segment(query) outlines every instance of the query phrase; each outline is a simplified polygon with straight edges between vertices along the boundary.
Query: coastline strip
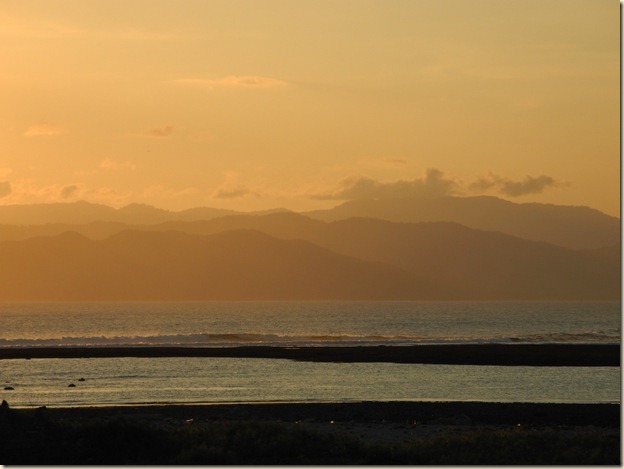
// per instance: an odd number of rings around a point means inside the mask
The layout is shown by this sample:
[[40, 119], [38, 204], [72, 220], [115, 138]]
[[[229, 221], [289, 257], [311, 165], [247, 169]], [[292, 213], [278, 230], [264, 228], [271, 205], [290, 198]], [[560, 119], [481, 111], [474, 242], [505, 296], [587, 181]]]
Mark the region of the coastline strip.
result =
[[[464, 401], [442, 402], [363, 401], [347, 403], [257, 403], [177, 405], [77, 407], [46, 408], [46, 412], [69, 418], [81, 418], [109, 417], [115, 415], [132, 415], [149, 419], [155, 416], [183, 419], [268, 420], [297, 421], [307, 420], [328, 421], [349, 421], [390, 423], [408, 420], [431, 424], [458, 424], [449, 421], [444, 422], [440, 419], [451, 419], [460, 415], [469, 418], [473, 424], [572, 425], [620, 426], [620, 404], [573, 404], [468, 402]], [[25, 413], [38, 411], [36, 409], [20, 409]]]
[[106, 347], [62, 347], [0, 348], [0, 359], [59, 358], [91, 358], [140, 357], [147, 358], [180, 357], [250, 358], [283, 359], [320, 362], [380, 362], [463, 365], [526, 366], [620, 366], [620, 344], [452, 344], [448, 345], [378, 346], [283, 347], [275, 346], [193, 347], [126, 347], [122, 346]]

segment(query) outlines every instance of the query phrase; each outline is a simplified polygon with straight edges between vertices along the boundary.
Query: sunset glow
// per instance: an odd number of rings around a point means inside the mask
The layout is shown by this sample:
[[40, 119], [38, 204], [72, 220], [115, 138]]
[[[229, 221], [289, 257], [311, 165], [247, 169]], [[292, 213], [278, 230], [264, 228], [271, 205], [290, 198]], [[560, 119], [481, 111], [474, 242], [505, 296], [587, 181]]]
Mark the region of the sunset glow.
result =
[[605, 0], [0, 0], [0, 380], [0, 464], [42, 465], [357, 466], [592, 466], [621, 464], [621, 367], [622, 283], [620, 199], [621, 181], [621, 3]]
[[619, 215], [620, 62], [618, 2], [589, 0], [490, 1], [434, 0], [251, 1], [247, 0], [116, 0], [103, 2], [29, 0], [0, 3], [0, 141], [0, 205], [86, 200], [118, 207], [137, 202], [172, 210], [201, 206], [248, 211], [282, 207], [298, 211], [329, 208], [349, 199], [434, 195], [492, 195], [514, 201], [590, 206], [611, 215]]

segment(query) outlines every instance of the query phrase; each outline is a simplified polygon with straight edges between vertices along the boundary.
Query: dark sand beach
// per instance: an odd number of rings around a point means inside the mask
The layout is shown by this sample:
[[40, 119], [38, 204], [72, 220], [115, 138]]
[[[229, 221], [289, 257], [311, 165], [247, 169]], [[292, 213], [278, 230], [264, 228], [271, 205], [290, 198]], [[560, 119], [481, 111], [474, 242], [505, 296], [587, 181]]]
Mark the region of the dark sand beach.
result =
[[384, 362], [471, 365], [528, 366], [620, 366], [620, 346], [611, 344], [454, 344], [450, 345], [378, 346], [352, 346], [294, 347], [272, 346], [200, 347], [64, 347], [0, 348], [0, 359], [35, 358], [158, 357], [231, 357], [285, 359], [324, 362]]
[[555, 404], [456, 402], [356, 402], [352, 403], [299, 403], [180, 405], [66, 408], [12, 409], [5, 404], [0, 411], [0, 456], [4, 464], [345, 464], [604, 464], [616, 465], [620, 463], [620, 425], [619, 404]]

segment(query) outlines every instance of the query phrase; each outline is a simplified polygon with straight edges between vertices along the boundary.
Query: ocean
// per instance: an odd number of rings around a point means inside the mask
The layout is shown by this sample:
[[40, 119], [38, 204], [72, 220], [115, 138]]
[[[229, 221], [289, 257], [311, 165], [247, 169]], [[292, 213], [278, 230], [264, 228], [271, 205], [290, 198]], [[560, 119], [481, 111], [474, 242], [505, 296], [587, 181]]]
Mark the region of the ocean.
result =
[[[0, 303], [0, 347], [155, 346], [223, 347], [242, 345], [310, 346], [339, 345], [391, 345], [486, 343], [620, 343], [620, 302], [508, 302], [252, 302]], [[143, 404], [239, 402], [341, 402], [371, 400], [527, 402], [620, 402], [620, 369], [616, 367], [524, 367], [374, 363], [320, 363], [273, 359], [237, 358], [170, 358], [117, 358], [0, 360], [0, 378], [3, 398], [13, 406], [77, 406]]]

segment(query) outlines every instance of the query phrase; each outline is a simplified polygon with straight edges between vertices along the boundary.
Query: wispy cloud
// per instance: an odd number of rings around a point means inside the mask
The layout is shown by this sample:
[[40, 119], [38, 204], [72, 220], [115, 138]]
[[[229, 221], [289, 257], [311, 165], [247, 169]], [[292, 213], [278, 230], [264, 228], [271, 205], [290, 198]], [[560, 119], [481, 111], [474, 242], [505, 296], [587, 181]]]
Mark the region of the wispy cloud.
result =
[[44, 123], [36, 124], [30, 126], [24, 131], [23, 135], [27, 137], [45, 137], [56, 136], [64, 133], [65, 131], [62, 127], [55, 125]]
[[12, 191], [12, 189], [11, 185], [9, 181], [0, 181], [0, 198], [2, 198], [6, 197], [10, 195]]
[[128, 161], [119, 162], [114, 160], [110, 158], [105, 158], [100, 164], [98, 168], [109, 171], [115, 171], [127, 169], [128, 170], [135, 170], [137, 166], [133, 163]]
[[41, 186], [30, 180], [24, 179], [15, 181], [11, 196], [15, 196], [16, 202], [20, 203], [31, 200], [39, 202], [63, 202], [71, 200], [76, 200], [83, 196], [88, 188], [83, 183], [61, 184], [51, 184]]
[[248, 195], [252, 193], [250, 189], [245, 186], [241, 185], [226, 188], [223, 187], [218, 189], [213, 193], [211, 197], [217, 199], [234, 199], [243, 197]]
[[390, 164], [398, 166], [403, 166], [407, 164], [407, 160], [406, 159], [398, 158], [387, 158], [383, 160], [383, 161]]
[[192, 186], [180, 189], [173, 188], [162, 185], [154, 185], [144, 188], [140, 194], [140, 198], [148, 200], [155, 199], [178, 199], [198, 194], [201, 191], [197, 188]]
[[235, 171], [227, 171], [225, 174], [225, 180], [210, 196], [211, 199], [237, 199], [249, 196], [258, 196], [259, 194], [256, 190], [252, 190], [249, 186], [240, 182], [240, 174]]
[[174, 130], [174, 127], [170, 125], [167, 125], [163, 127], [149, 129], [144, 131], [133, 133], [134, 136], [149, 137], [160, 138], [167, 137], [171, 136]]
[[469, 185], [469, 190], [473, 192], [480, 193], [493, 192], [512, 197], [517, 197], [532, 194], [538, 194], [549, 188], [562, 185], [552, 177], [547, 175], [541, 175], [536, 177], [527, 175], [523, 181], [516, 181], [493, 174], [491, 174], [486, 177], [482, 177]]
[[25, 39], [46, 39], [65, 38], [103, 41], [102, 40], [137, 41], [159, 41], [186, 38], [186, 34], [179, 31], [159, 31], [135, 28], [116, 29], [112, 28], [108, 29], [93, 27], [77, 27], [67, 22], [47, 19], [21, 18], [0, 13], [0, 37], [5, 37]]
[[228, 76], [216, 79], [194, 78], [184, 78], [175, 80], [175, 83], [192, 86], [200, 87], [208, 89], [212, 89], [221, 87], [256, 88], [272, 88], [285, 86], [289, 84], [288, 82], [270, 77], [248, 75], [244, 76]]
[[81, 182], [65, 184], [54, 183], [50, 184], [42, 184], [36, 180], [27, 178], [14, 178], [0, 182], [0, 204], [18, 204], [72, 202], [82, 200], [116, 206], [120, 206], [131, 202], [132, 193], [121, 194], [117, 190], [110, 188], [92, 188]]

